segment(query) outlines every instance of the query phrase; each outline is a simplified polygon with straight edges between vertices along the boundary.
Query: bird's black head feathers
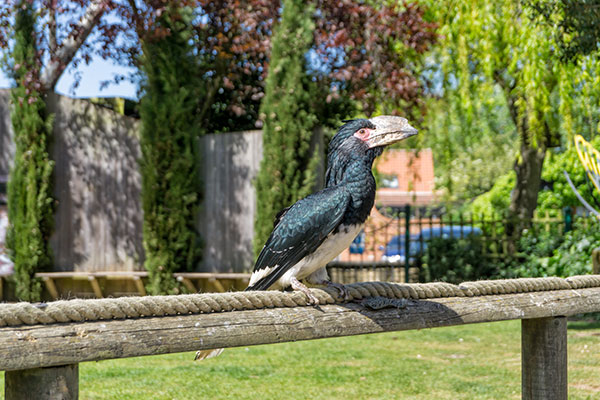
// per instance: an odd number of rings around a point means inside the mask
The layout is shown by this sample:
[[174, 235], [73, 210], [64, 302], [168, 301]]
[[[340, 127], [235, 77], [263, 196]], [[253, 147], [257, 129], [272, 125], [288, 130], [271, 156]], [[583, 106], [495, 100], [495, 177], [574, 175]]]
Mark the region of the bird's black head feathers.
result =
[[[340, 127], [337, 133], [331, 141], [329, 146], [328, 163], [328, 169], [326, 175], [326, 186], [337, 184], [346, 178], [357, 179], [363, 179], [356, 174], [359, 170], [369, 175], [374, 159], [382, 153], [384, 147], [417, 134], [417, 130], [411, 126], [405, 118], [394, 116], [380, 116], [369, 119], [360, 119], [344, 121], [344, 125]], [[346, 174], [346, 170], [352, 166], [352, 170]]]
[[355, 119], [353, 120], [345, 120], [343, 121], [345, 124], [341, 126], [335, 136], [331, 140], [329, 146], [329, 154], [336, 152], [339, 148], [348, 138], [352, 137], [354, 133], [363, 128], [367, 128], [374, 129], [376, 126], [367, 119]]
[[354, 120], [347, 120], [338, 130], [337, 134], [331, 139], [328, 150], [326, 178], [326, 186], [337, 184], [342, 180], [345, 175], [345, 170], [353, 159], [355, 160], [360, 159], [369, 165], [368, 169], [370, 175], [370, 166], [373, 160], [383, 151], [383, 148], [377, 148], [369, 149], [368, 145], [353, 136], [356, 132], [363, 128], [375, 129], [375, 125], [367, 119], [356, 119]]

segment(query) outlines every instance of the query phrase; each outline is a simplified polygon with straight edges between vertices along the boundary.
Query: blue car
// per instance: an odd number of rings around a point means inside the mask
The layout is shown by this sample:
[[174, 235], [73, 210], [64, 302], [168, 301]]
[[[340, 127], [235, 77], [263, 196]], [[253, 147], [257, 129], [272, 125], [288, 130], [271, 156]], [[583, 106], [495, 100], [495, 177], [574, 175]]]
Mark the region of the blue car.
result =
[[[442, 226], [444, 227], [423, 228], [419, 234], [410, 235], [409, 240], [409, 261], [414, 263], [415, 257], [422, 255], [427, 248], [427, 241], [432, 238], [439, 237], [445, 238], [452, 237], [458, 238], [465, 237], [469, 235], [481, 235], [482, 231], [480, 228], [468, 226]], [[385, 247], [382, 261], [397, 263], [404, 263], [406, 250], [404, 235], [397, 235], [392, 238]]]
[[350, 254], [363, 254], [363, 253], [365, 249], [365, 235], [366, 237], [364, 230], [361, 230], [359, 234], [356, 237], [351, 244], [349, 248]]

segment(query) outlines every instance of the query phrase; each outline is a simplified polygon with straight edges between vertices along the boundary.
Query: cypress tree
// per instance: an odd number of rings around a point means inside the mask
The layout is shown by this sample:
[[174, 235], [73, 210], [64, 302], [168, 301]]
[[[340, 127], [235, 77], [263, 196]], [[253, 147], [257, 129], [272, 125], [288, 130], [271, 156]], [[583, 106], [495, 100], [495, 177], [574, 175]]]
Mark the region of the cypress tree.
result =
[[142, 40], [143, 57], [142, 70], [145, 75], [145, 92], [140, 105], [142, 158], [140, 162], [142, 175], [143, 237], [146, 258], [145, 267], [149, 273], [148, 293], [153, 294], [178, 293], [178, 285], [172, 274], [178, 270], [190, 270], [194, 268], [200, 257], [199, 240], [195, 227], [200, 195], [199, 179], [197, 168], [197, 125], [194, 117], [199, 97], [194, 88], [200, 87], [195, 81], [197, 66], [189, 41], [191, 29], [182, 11], [172, 7], [158, 17], [155, 34], [145, 36]]
[[282, 17], [273, 35], [269, 71], [266, 80], [265, 96], [261, 105], [260, 115], [264, 123], [263, 130], [263, 156], [256, 182], [257, 198], [257, 215], [255, 223], [254, 251], [257, 255], [270, 234], [277, 213], [313, 191], [317, 177], [316, 170], [321, 157], [310, 145], [317, 119], [311, 109], [311, 92], [313, 93], [311, 81], [306, 71], [306, 55], [313, 41], [314, 24], [312, 20], [313, 9], [299, 0], [284, 0], [283, 5]]
[[14, 266], [14, 276], [17, 298], [27, 301], [40, 301], [41, 285], [34, 277], [35, 272], [48, 269], [53, 264], [49, 244], [53, 221], [52, 175], [54, 164], [49, 155], [49, 148], [52, 132], [52, 117], [46, 113], [46, 107], [39, 83], [40, 64], [38, 59], [35, 35], [36, 14], [31, 3], [23, 0], [17, 9], [14, 28], [15, 40], [12, 52], [13, 77], [18, 85], [11, 92], [11, 118], [16, 149], [14, 163], [10, 173], [8, 188], [8, 213], [10, 223], [7, 238], [7, 243]]

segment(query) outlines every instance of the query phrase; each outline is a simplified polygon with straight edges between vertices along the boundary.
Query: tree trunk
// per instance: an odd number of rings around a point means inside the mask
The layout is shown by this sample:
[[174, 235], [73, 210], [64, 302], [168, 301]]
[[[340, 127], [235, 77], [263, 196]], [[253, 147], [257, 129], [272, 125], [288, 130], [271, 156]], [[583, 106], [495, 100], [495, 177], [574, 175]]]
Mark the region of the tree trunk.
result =
[[541, 183], [541, 179], [542, 169], [546, 151], [546, 144], [540, 143], [536, 146], [531, 145], [527, 140], [523, 140], [521, 144], [520, 152], [519, 156], [514, 165], [514, 169], [516, 173], [516, 183], [511, 195], [511, 200], [509, 210], [509, 221], [507, 225], [507, 234], [510, 239], [510, 243], [511, 253], [515, 250], [516, 241], [519, 239], [524, 229], [531, 227], [533, 217], [537, 204], [538, 195]]
[[[519, 155], [513, 167], [516, 173], [516, 183], [511, 195], [511, 200], [508, 213], [508, 220], [505, 228], [505, 232], [508, 238], [508, 249], [511, 254], [516, 251], [516, 245], [524, 229], [530, 228], [537, 203], [538, 195], [541, 184], [541, 175], [547, 147], [551, 137], [550, 128], [545, 124], [543, 134], [538, 136], [537, 143], [533, 143], [530, 137], [531, 134], [527, 115], [520, 112], [517, 105], [519, 98], [513, 92], [518, 83], [515, 79], [511, 84], [506, 79], [503, 70], [496, 70], [494, 74], [494, 79], [498, 83], [505, 93], [509, 112], [521, 140]], [[549, 89], [553, 88], [557, 82], [549, 83]]]

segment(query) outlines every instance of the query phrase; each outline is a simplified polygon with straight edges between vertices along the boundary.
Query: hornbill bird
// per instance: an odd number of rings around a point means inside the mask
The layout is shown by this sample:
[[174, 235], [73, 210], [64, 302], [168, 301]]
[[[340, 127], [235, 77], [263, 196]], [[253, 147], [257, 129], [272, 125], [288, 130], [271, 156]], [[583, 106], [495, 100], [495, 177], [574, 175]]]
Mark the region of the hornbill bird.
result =
[[[376, 185], [372, 170], [372, 164], [376, 157], [382, 154], [384, 147], [417, 134], [417, 130], [411, 126], [405, 118], [394, 116], [379, 116], [369, 119], [358, 119], [346, 121], [329, 143], [325, 188], [298, 201], [277, 214], [274, 228], [256, 261], [247, 291], [290, 288], [304, 292], [310, 304], [317, 305], [319, 301], [301, 281], [305, 279], [309, 284], [334, 286], [344, 298], [347, 294], [343, 285], [332, 283], [329, 279], [325, 266], [349, 246], [362, 228], [374, 204]], [[198, 351], [196, 359], [213, 357], [221, 353], [222, 349]]]

